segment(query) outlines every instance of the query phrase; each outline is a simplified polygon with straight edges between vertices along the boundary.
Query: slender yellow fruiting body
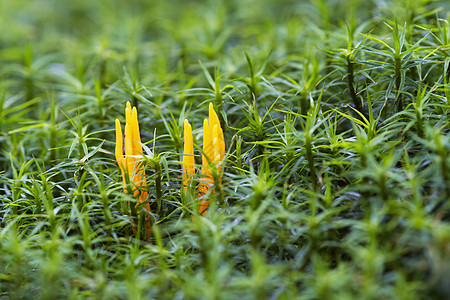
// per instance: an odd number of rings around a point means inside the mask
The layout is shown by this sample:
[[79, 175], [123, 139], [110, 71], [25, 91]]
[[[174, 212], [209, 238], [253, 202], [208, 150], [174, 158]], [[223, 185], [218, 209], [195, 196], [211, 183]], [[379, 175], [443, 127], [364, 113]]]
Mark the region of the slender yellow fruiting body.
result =
[[212, 158], [212, 145], [210, 127], [207, 119], [205, 119], [203, 125], [203, 145], [202, 162], [202, 166], [201, 170], [202, 176], [198, 189], [198, 196], [202, 198], [199, 201], [199, 210], [200, 214], [205, 215], [209, 206], [209, 201], [205, 198], [206, 192], [207, 194], [209, 188], [213, 183], [213, 176], [209, 166], [209, 162]]
[[[137, 110], [134, 106], [132, 109], [130, 102], [126, 102], [125, 115], [126, 121], [124, 133], [125, 135], [123, 138], [120, 122], [117, 118], [115, 122], [116, 132], [116, 138], [115, 157], [123, 176], [124, 188], [125, 192], [128, 193], [127, 186], [127, 182], [131, 184], [133, 196], [138, 198], [138, 203], [143, 203], [146, 199], [148, 194], [146, 190], [147, 182], [146, 184], [144, 166], [141, 160], [137, 157], [143, 154], [138, 123]], [[148, 236], [150, 233], [150, 223], [148, 223], [146, 230]], [[145, 207], [149, 212], [151, 207], [147, 203]], [[125, 157], [123, 153], [123, 147], [125, 150]]]
[[122, 173], [122, 176], [124, 180], [124, 184], [126, 183], [125, 180], [125, 174], [124, 169], [126, 166], [126, 161], [124, 157], [123, 156], [123, 136], [121, 128], [120, 122], [117, 118], [115, 121], [116, 136], [115, 157], [120, 169]]
[[[214, 183], [213, 175], [210, 167], [210, 163], [216, 166], [219, 175], [221, 171], [221, 165], [225, 155], [225, 146], [222, 127], [221, 129], [219, 118], [214, 110], [211, 102], [209, 105], [209, 121], [205, 119], [203, 129], [203, 143], [202, 166], [201, 170], [202, 176], [198, 190], [199, 190], [198, 196], [201, 197], [199, 204], [199, 210], [200, 214], [205, 215], [209, 206], [209, 200], [204, 198], [210, 188]], [[221, 184], [223, 178], [219, 177], [219, 183]]]
[[141, 155], [142, 153], [142, 148], [140, 134], [136, 107], [133, 107], [131, 114], [131, 119], [130, 126], [131, 124], [132, 137], [131, 141], [132, 143], [132, 147], [134, 155]]
[[133, 152], [131, 139], [132, 135], [130, 124], [127, 122], [125, 125], [125, 137], [124, 141], [125, 147], [125, 157], [127, 169], [128, 179], [130, 179], [130, 182], [133, 182], [134, 176], [134, 172], [135, 162], [136, 158], [132, 156], [135, 154]]
[[217, 125], [215, 125], [212, 132], [212, 142], [213, 154], [212, 163], [217, 166], [217, 172], [220, 173], [221, 169], [221, 165], [220, 165], [222, 158], [221, 159], [220, 147], [220, 143], [219, 130]]
[[192, 128], [187, 119], [184, 119], [184, 144], [183, 167], [183, 185], [186, 192], [194, 174], [195, 168], [194, 150], [193, 145]]
[[217, 125], [217, 137], [218, 141], [217, 145], [218, 149], [217, 148], [219, 155], [220, 153], [220, 162], [225, 156], [225, 145], [224, 140], [223, 131], [221, 127], [219, 119], [215, 111], [214, 110], [212, 103], [210, 103], [209, 106], [209, 113], [210, 125], [212, 129]]
[[[125, 144], [125, 156], [123, 159], [122, 144], [121, 138], [122, 134], [119, 120], [116, 120], [116, 159], [122, 171], [122, 175], [124, 176], [124, 184], [127, 178], [132, 185], [133, 193], [134, 197], [139, 197], [140, 203], [144, 202], [147, 197], [147, 191], [145, 191], [146, 185], [144, 167], [141, 160], [137, 156], [142, 155], [141, 136], [139, 132], [139, 126], [136, 107], [132, 108], [130, 102], [127, 102], [125, 110], [125, 138], [123, 143]], [[147, 210], [150, 210], [150, 206], [146, 205]]]

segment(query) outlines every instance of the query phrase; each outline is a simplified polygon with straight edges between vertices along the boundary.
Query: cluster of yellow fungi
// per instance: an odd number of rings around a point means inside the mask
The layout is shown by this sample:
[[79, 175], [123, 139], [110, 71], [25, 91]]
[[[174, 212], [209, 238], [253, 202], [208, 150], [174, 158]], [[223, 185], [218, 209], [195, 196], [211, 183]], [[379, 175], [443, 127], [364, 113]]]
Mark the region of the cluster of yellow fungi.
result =
[[[144, 164], [142, 160], [143, 150], [141, 142], [138, 120], [137, 109], [127, 102], [125, 110], [125, 135], [123, 136], [120, 122], [117, 118], [115, 122], [116, 130], [116, 138], [115, 157], [122, 174], [125, 193], [132, 193], [134, 197], [138, 200], [138, 204], [143, 204], [146, 210], [150, 212], [150, 204], [146, 202], [148, 193], [145, 175]], [[222, 179], [220, 175], [223, 161], [225, 156], [225, 146], [223, 132], [219, 119], [213, 107], [212, 103], [209, 104], [209, 119], [205, 119], [203, 123], [203, 145], [201, 175], [200, 182], [198, 188], [198, 201], [199, 213], [204, 216], [207, 212], [209, 205], [208, 193], [214, 183], [214, 176], [213, 171], [217, 172], [216, 176], [220, 176], [219, 183], [221, 184]], [[195, 173], [195, 167], [194, 146], [192, 132], [192, 128], [188, 121], [184, 119], [184, 147], [182, 167], [183, 169], [183, 185], [185, 192], [192, 183]], [[146, 229], [148, 237], [150, 234], [150, 222], [147, 221]], [[122, 152], [125, 148], [125, 154]]]
[[[215, 165], [218, 177], [221, 174], [222, 162], [225, 156], [225, 146], [223, 132], [219, 119], [213, 107], [212, 102], [209, 105], [209, 120], [205, 119], [203, 123], [203, 148], [201, 174], [202, 175], [198, 189], [199, 205], [199, 213], [205, 215], [209, 206], [209, 201], [206, 194], [214, 183], [214, 178], [212, 165]], [[187, 119], [184, 122], [184, 144], [183, 167], [183, 184], [186, 190], [190, 184], [194, 175], [195, 170], [194, 153], [192, 133], [192, 128]], [[220, 176], [219, 183], [221, 184], [222, 179]]]

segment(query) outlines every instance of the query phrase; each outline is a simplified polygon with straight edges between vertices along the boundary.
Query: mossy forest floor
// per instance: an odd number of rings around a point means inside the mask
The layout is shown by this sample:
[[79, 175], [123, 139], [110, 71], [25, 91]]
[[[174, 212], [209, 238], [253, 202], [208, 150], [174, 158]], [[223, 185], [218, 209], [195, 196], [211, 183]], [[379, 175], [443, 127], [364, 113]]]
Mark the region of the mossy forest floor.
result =
[[[450, 3], [446, 1], [414, 0], [171, 0], [106, 0], [100, 1], [0, 0], [0, 299], [446, 299], [450, 293], [450, 154], [449, 118], [450, 106]], [[137, 107], [142, 142], [144, 146], [148, 213], [123, 186], [122, 175], [114, 157], [116, 117], [124, 124], [126, 101]], [[222, 183], [216, 180], [216, 192], [208, 194], [211, 205], [206, 217], [198, 216], [196, 186], [200, 177], [203, 120], [208, 117], [209, 102], [213, 104], [224, 130], [226, 154], [223, 164]], [[183, 119], [192, 123], [197, 169], [193, 186], [185, 194], [182, 183]], [[145, 236], [146, 223], [151, 225], [151, 236]]]

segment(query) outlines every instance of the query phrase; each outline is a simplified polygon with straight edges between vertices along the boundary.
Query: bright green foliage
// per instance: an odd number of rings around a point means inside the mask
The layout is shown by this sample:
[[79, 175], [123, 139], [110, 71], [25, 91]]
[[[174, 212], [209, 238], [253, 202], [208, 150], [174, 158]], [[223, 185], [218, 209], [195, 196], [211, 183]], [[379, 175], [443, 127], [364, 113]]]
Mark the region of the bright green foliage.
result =
[[[450, 142], [449, 127], [450, 97], [450, 4], [446, 1], [414, 0], [274, 0], [172, 0], [106, 0], [100, 1], [0, 0], [0, 211], [0, 299], [446, 299], [450, 293]], [[203, 119], [207, 118], [209, 102], [213, 102], [224, 130], [227, 155], [223, 170], [223, 185], [210, 195], [211, 207], [206, 217], [194, 217], [195, 186], [184, 193], [181, 170], [183, 122], [186, 117], [192, 123], [196, 153], [201, 149]], [[135, 205], [136, 199], [124, 192], [121, 173], [114, 159], [114, 119], [123, 120], [126, 100], [138, 108], [145, 159], [152, 227], [150, 241], [135, 238], [145, 229], [144, 208]]]

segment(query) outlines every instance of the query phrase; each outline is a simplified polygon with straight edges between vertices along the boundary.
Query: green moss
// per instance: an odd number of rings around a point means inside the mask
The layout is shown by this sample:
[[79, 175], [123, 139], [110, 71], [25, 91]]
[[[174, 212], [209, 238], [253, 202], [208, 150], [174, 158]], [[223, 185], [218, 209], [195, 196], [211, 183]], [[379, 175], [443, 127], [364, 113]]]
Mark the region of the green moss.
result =
[[[450, 293], [446, 280], [450, 275], [450, 222], [449, 53], [449, 6], [446, 1], [278, 0], [163, 1], [17, 0], [0, 2], [0, 121], [0, 299], [151, 299], [440, 299]], [[227, 154], [220, 193], [208, 195], [213, 203], [206, 217], [195, 216], [195, 186], [184, 194], [181, 172], [183, 121], [188, 118], [193, 128], [197, 164], [201, 162], [202, 121], [208, 116], [208, 104], [213, 101], [224, 129]], [[114, 119], [123, 120], [126, 100], [138, 107], [141, 135], [146, 155], [148, 192], [151, 214], [144, 218], [145, 209], [132, 205], [137, 200], [124, 192], [122, 178], [114, 157]], [[148, 219], [153, 223], [152, 235], [147, 241], [136, 239], [135, 222], [142, 232]]]

